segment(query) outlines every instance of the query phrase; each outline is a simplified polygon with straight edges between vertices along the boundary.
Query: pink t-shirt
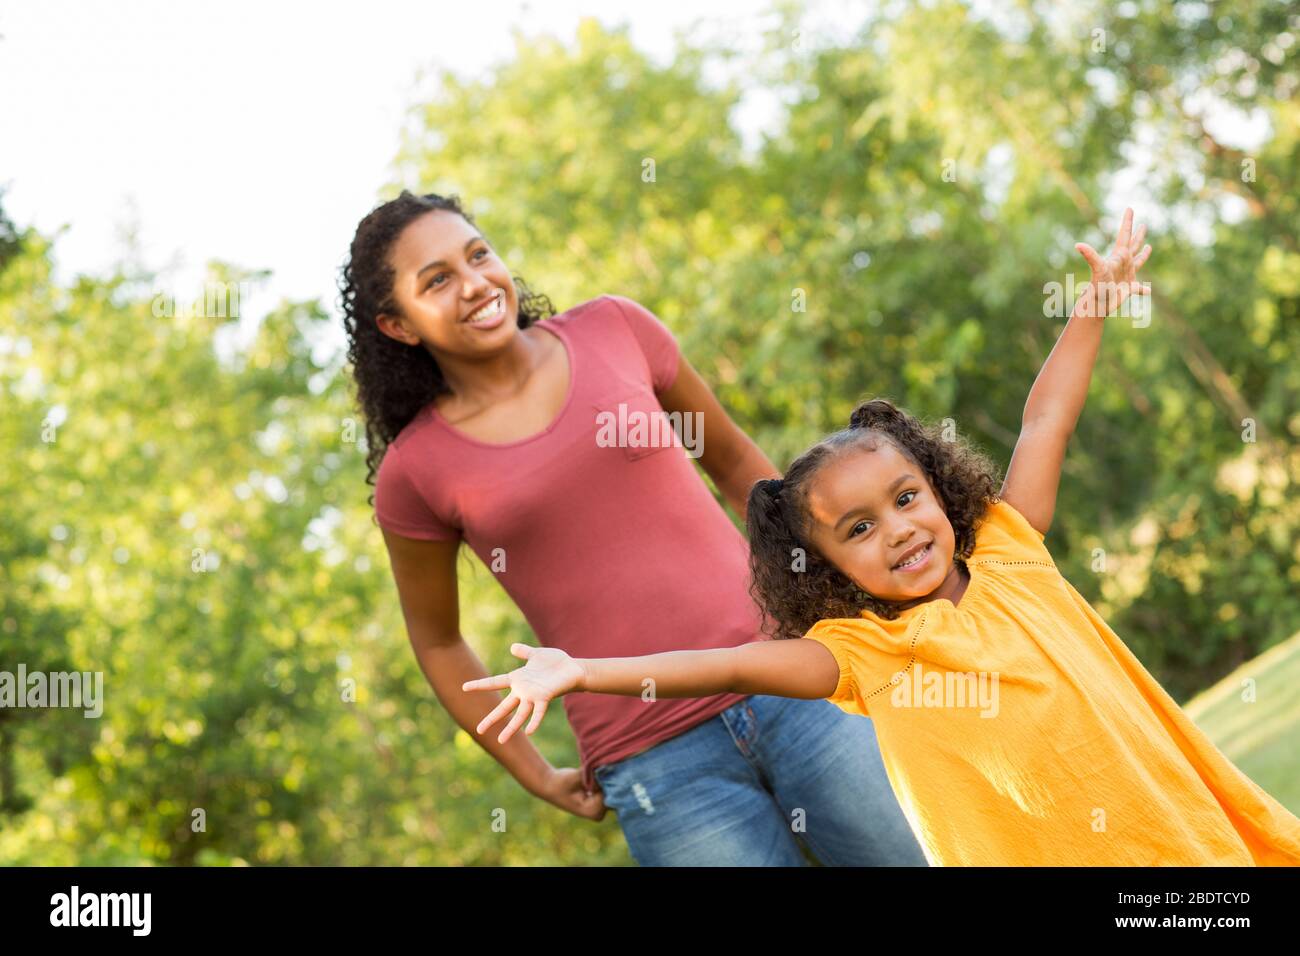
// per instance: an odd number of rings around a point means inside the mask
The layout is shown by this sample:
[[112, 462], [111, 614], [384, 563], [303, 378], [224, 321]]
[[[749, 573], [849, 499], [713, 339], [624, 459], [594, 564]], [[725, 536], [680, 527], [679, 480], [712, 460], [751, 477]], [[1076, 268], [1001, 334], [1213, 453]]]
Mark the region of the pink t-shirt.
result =
[[[674, 383], [680, 352], [671, 332], [653, 313], [627, 297], [606, 294], [536, 324], [564, 343], [571, 368], [570, 392], [557, 418], [543, 432], [504, 444], [479, 442], [448, 425], [430, 402], [390, 444], [376, 476], [375, 509], [378, 524], [395, 533], [419, 539], [464, 539], [489, 570], [504, 557], [504, 570], [493, 572], [524, 615], [542, 645], [558, 647], [576, 658], [633, 656], [676, 650], [729, 647], [763, 639], [759, 613], [749, 596], [748, 545], [712, 495], [672, 428], [636, 426], [663, 410], [655, 394]], [[689, 729], [747, 697], [733, 692], [704, 698], [665, 698], [651, 703], [629, 696], [574, 692], [562, 698], [577, 741], [586, 784], [593, 789], [595, 767], [630, 756]]]

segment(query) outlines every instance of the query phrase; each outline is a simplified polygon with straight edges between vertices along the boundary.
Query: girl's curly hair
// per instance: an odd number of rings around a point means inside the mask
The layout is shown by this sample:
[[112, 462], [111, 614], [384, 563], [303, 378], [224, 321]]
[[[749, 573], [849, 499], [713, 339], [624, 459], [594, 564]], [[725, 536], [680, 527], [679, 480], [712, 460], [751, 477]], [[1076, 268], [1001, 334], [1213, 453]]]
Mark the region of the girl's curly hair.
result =
[[[410, 346], [384, 335], [375, 322], [380, 313], [402, 314], [393, 292], [395, 270], [389, 260], [390, 251], [405, 228], [419, 217], [437, 210], [453, 211], [478, 229], [472, 217], [462, 209], [459, 195], [416, 194], [403, 189], [399, 196], [377, 206], [359, 222], [351, 243], [349, 257], [340, 270], [340, 303], [349, 344], [348, 353], [365, 422], [367, 446], [367, 483], [373, 486], [378, 467], [389, 444], [423, 407], [440, 395], [451, 391], [432, 355], [421, 345]], [[547, 296], [534, 294], [519, 276], [512, 276], [518, 299], [518, 325], [521, 329], [555, 313]], [[373, 490], [368, 501], [373, 505]]]
[[750, 593], [764, 614], [764, 631], [779, 639], [802, 637], [817, 621], [828, 618], [857, 617], [864, 608], [887, 620], [898, 617], [898, 604], [872, 597], [811, 546], [808, 492], [811, 479], [825, 465], [850, 448], [878, 449], [884, 440], [921, 468], [940, 499], [955, 534], [955, 558], [966, 559], [973, 552], [976, 525], [998, 493], [997, 468], [983, 453], [960, 438], [946, 439], [938, 426], [928, 426], [881, 397], [860, 404], [851, 415], [849, 427], [836, 432], [815, 444], [792, 462], [784, 478], [758, 481], [749, 493], [747, 513], [751, 574]]

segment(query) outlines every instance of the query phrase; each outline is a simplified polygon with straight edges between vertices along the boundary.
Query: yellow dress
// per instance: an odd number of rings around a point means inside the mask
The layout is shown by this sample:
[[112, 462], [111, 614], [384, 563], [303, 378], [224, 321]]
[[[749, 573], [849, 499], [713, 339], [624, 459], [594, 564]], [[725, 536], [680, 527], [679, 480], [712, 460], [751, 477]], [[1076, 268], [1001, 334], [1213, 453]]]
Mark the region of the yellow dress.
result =
[[866, 610], [858, 618], [820, 620], [805, 636], [829, 647], [840, 667], [840, 682], [829, 699], [843, 710], [872, 718], [891, 785], [931, 865], [1019, 866], [1300, 865], [1300, 820], [1246, 776], [1201, 732], [1078, 592], [1061, 576], [1038, 531], [1007, 502], [993, 503], [976, 529], [968, 586], [958, 605], [940, 599], [912, 607], [890, 622]]

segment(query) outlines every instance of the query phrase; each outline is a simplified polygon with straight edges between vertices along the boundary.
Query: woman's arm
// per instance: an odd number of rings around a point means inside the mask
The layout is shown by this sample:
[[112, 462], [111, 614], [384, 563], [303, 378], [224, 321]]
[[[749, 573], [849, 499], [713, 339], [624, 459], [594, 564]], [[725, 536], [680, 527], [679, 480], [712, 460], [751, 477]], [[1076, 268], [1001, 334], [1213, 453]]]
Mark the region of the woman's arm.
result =
[[506, 674], [465, 682], [464, 690], [509, 690], [509, 694], [477, 725], [480, 735], [514, 709], [514, 716], [498, 738], [504, 744], [531, 715], [525, 734], [531, 735], [540, 724], [549, 701], [566, 693], [589, 692], [643, 697], [648, 703], [660, 698], [704, 697], [722, 693], [763, 694], [805, 699], [828, 698], [839, 683], [839, 668], [833, 654], [819, 641], [798, 639], [790, 640], [762, 640], [731, 648], [673, 651], [633, 657], [576, 659], [556, 648], [539, 648], [515, 642], [510, 651], [527, 662], [524, 666]]
[[[409, 639], [418, 663], [438, 699], [459, 727], [468, 732], [485, 718], [489, 702], [464, 691], [464, 683], [488, 676], [489, 672], [459, 632], [458, 591], [455, 564], [459, 541], [432, 541], [407, 538], [382, 529]], [[580, 770], [553, 767], [529, 739], [521, 739], [513, 743], [484, 741], [480, 744], [530, 793], [580, 816], [599, 820], [605, 812], [602, 804], [580, 792]]]
[[1140, 247], [1146, 226], [1131, 236], [1132, 210], [1126, 209], [1113, 252], [1105, 261], [1084, 242], [1075, 245], [1091, 266], [1092, 278], [1083, 288], [1064, 329], [1031, 388], [1023, 414], [1022, 426], [1000, 495], [1044, 535], [1052, 522], [1065, 452], [1085, 402], [1106, 319], [1130, 294], [1147, 294], [1150, 288], [1136, 281], [1136, 272], [1151, 253], [1151, 246]]
[[748, 495], [754, 483], [761, 479], [780, 476], [780, 472], [744, 431], [733, 422], [709, 387], [683, 354], [679, 359], [678, 371], [671, 387], [658, 395], [661, 404], [668, 413], [678, 412], [684, 414], [701, 413], [702, 431], [695, 439], [701, 443], [700, 464], [713, 480], [719, 491], [742, 521], [746, 518]]

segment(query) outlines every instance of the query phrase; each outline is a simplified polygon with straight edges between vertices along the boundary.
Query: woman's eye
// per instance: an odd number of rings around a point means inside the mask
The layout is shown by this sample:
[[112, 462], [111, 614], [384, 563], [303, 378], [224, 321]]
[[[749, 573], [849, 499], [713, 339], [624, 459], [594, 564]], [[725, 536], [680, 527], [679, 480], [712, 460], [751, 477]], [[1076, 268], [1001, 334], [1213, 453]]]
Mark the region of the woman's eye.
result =
[[[435, 275], [425, 288], [427, 289], [439, 284], [438, 280], [444, 277], [446, 273], [440, 273]], [[480, 247], [474, 255], [475, 257], [480, 254], [485, 255], [489, 254], [489, 250], [485, 247]]]
[[[911, 500], [915, 498], [917, 492], [913, 491], [908, 491], [899, 497], [898, 501], [903, 506], [910, 504]], [[905, 502], [903, 499], [905, 498], [909, 499]]]

